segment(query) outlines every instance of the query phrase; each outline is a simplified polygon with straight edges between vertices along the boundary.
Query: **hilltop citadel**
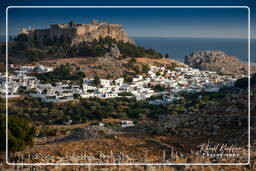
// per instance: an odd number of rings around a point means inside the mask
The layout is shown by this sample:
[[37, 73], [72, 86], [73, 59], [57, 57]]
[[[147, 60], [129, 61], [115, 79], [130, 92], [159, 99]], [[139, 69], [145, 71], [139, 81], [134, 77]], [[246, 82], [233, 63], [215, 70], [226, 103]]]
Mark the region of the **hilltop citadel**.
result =
[[100, 37], [104, 38], [108, 36], [119, 41], [128, 42], [134, 44], [134, 41], [128, 37], [128, 35], [124, 30], [122, 25], [120, 24], [110, 24], [106, 22], [100, 22], [96, 20], [92, 20], [91, 24], [74, 24], [73, 22], [69, 22], [69, 24], [53, 24], [49, 27], [51, 28], [43, 29], [30, 29], [24, 28], [21, 30], [21, 34], [27, 34], [30, 42], [35, 40], [36, 39], [37, 40], [39, 44], [43, 44], [43, 41], [58, 39], [62, 36], [69, 39], [71, 43], [71, 45], [76, 44], [78, 44], [84, 42], [93, 42], [94, 39], [99, 40]]

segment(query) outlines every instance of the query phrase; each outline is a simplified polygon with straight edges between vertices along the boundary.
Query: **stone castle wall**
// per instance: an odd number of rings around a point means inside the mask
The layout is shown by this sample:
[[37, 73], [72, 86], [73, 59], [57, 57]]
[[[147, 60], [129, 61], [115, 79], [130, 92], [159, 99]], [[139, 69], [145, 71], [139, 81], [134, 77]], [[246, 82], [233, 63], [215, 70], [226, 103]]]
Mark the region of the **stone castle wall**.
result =
[[53, 39], [56, 37], [58, 38], [63, 35], [68, 36], [71, 40], [73, 45], [74, 44], [78, 44], [84, 41], [87, 42], [92, 42], [94, 39], [99, 40], [100, 37], [104, 38], [108, 36], [109, 36], [118, 40], [118, 41], [122, 41], [132, 43], [134, 44], [134, 41], [128, 37], [128, 35], [124, 30], [122, 25], [118, 24], [109, 24], [105, 22], [99, 22], [95, 20], [90, 24], [75, 24], [71, 27], [67, 24], [57, 24], [51, 25], [51, 28], [47, 29], [36, 29], [32, 30], [26, 29], [22, 29], [21, 32], [28, 35], [31, 42], [36, 35], [36, 37], [39, 43], [42, 43], [44, 38], [47, 37]]

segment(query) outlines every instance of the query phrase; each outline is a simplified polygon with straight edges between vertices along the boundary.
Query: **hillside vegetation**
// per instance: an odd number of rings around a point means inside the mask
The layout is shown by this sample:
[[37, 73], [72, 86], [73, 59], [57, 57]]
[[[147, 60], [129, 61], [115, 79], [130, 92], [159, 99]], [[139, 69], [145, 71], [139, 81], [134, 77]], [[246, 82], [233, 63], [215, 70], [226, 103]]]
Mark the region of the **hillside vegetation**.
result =
[[163, 66], [171, 69], [175, 66], [183, 66], [185, 65], [177, 61], [165, 58], [156, 59], [150, 58], [131, 58], [129, 57], [124, 59], [120, 59], [100, 57], [88, 57], [86, 58], [70, 58], [48, 59], [42, 60], [37, 63], [48, 66], [55, 67], [63, 65], [70, 64], [73, 68], [72, 72], [84, 72], [87, 78], [92, 78], [96, 75], [100, 76], [101, 78], [105, 78], [109, 79], [122, 77], [133, 76], [139, 74], [143, 75], [147, 73], [148, 68], [152, 65], [157, 66]]
[[[38, 122], [46, 124], [62, 124], [64, 121], [73, 120], [73, 123], [83, 123], [87, 121], [96, 120], [100, 121], [106, 118], [131, 119], [139, 121], [143, 121], [158, 120], [159, 115], [174, 115], [186, 113], [190, 114], [204, 108], [205, 107], [210, 104], [213, 104], [218, 101], [225, 97], [226, 93], [221, 92], [219, 93], [206, 93], [190, 94], [186, 94], [184, 99], [181, 99], [174, 103], [163, 105], [155, 106], [157, 105], [150, 105], [147, 100], [136, 101], [136, 98], [128, 98], [124, 97], [118, 98], [104, 99], [96, 98], [80, 99], [75, 102], [71, 103], [58, 104], [58, 103], [50, 103], [41, 102], [39, 98], [26, 97], [22, 99], [12, 100], [13, 106], [9, 107], [9, 112], [15, 115], [34, 122]], [[197, 96], [201, 96], [201, 98], [196, 99]]]
[[142, 46], [138, 46], [134, 44], [128, 42], [118, 41], [108, 36], [104, 38], [99, 38], [99, 40], [94, 39], [94, 42], [84, 42], [77, 44], [71, 44], [71, 40], [67, 37], [61, 35], [59, 38], [51, 39], [48, 38], [43, 41], [43, 45], [38, 44], [35, 38], [34, 42], [30, 42], [26, 34], [19, 34], [10, 45], [9, 54], [14, 63], [16, 63], [16, 57], [23, 58], [22, 62], [28, 63], [37, 61], [41, 60], [45, 58], [59, 58], [82, 57], [97, 57], [104, 56], [106, 53], [111, 51], [111, 46], [116, 44], [121, 54], [120, 58], [125, 59], [123, 58], [130, 57], [140, 57], [159, 58], [163, 58], [162, 54], [152, 49], [147, 49]]
[[[30, 126], [30, 125], [27, 120], [23, 119], [13, 115], [10, 115], [9, 119], [8, 117], [8, 150], [11, 152], [24, 150], [27, 146], [32, 146], [33, 144], [33, 139], [35, 136], [35, 128]], [[5, 124], [5, 118], [1, 113], [0, 118], [0, 137], [1, 141], [0, 146], [0, 152], [6, 151], [5, 150], [5, 137], [6, 133]]]

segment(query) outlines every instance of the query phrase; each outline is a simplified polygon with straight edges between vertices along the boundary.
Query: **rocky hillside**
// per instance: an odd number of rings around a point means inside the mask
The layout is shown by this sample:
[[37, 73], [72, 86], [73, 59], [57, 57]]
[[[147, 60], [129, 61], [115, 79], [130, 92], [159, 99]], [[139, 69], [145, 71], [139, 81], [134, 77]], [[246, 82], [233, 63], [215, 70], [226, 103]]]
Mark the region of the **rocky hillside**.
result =
[[87, 127], [81, 128], [75, 131], [71, 134], [57, 141], [57, 142], [70, 141], [75, 141], [87, 139], [94, 138], [113, 138], [118, 134], [115, 131], [106, 127], [96, 126], [89, 126]]
[[136, 62], [133, 63], [131, 67], [128, 63], [130, 64], [131, 58], [119, 59], [114, 58], [110, 57], [95, 57], [93, 58], [72, 58], [52, 59], [39, 61], [38, 63], [43, 65], [55, 67], [64, 64], [68, 63], [73, 65], [75, 69], [76, 68], [77, 68], [85, 73], [87, 77], [92, 78], [97, 74], [98, 75], [103, 78], [115, 78], [123, 76], [125, 74], [131, 74], [135, 73], [135, 68], [139, 68], [139, 73], [140, 71], [142, 75], [143, 74], [142, 70], [143, 66], [148, 66], [152, 65], [157, 66], [162, 66], [169, 67], [173, 65], [181, 66], [185, 65], [184, 64], [177, 61], [165, 58], [156, 59], [148, 58], [136, 58]]
[[[26, 30], [21, 34], [16, 37], [9, 45], [9, 61], [14, 64], [18, 64], [36, 62], [47, 59], [65, 58], [86, 57], [112, 57], [117, 58], [138, 57], [161, 58], [164, 56], [155, 50], [150, 48], [145, 48], [142, 46], [137, 46], [133, 40], [129, 38], [127, 34], [121, 29], [116, 29], [120, 31], [108, 29], [108, 25], [105, 23], [98, 23], [98, 25], [89, 25], [88, 27], [92, 27], [97, 30], [91, 31], [93, 30], [89, 29], [88, 33], [75, 33], [76, 35], [74, 37], [73, 33], [68, 33], [74, 31], [74, 29], [78, 29], [83, 26], [87, 29], [87, 25], [78, 25], [72, 26], [60, 25], [54, 26], [54, 28], [43, 30]], [[113, 25], [110, 24], [109, 27], [122, 27], [115, 24]], [[61, 33], [55, 33], [56, 30]], [[63, 30], [65, 31], [63, 34]]]
[[[235, 75], [239, 75], [246, 74], [248, 70], [248, 65], [242, 62], [234, 56], [230, 56], [226, 54], [222, 51], [213, 50], [210, 50], [206, 51], [200, 51], [192, 53], [186, 56], [185, 57], [185, 64], [187, 64], [191, 67], [200, 69], [201, 70], [205, 70], [216, 71], [224, 74]], [[256, 67], [252, 67], [252, 72], [256, 72]]]
[[[209, 138], [217, 138], [221, 136], [223, 138], [218, 142], [224, 142], [234, 144], [245, 145], [247, 144], [248, 130], [248, 90], [244, 90], [237, 94], [228, 94], [224, 99], [217, 103], [212, 105], [208, 105], [207, 107], [200, 111], [193, 114], [171, 115], [162, 120], [157, 123], [149, 125], [135, 127], [131, 129], [140, 130], [141, 134], [149, 133], [155, 135], [173, 135], [187, 137], [194, 137], [205, 136]], [[256, 135], [256, 129], [255, 125], [256, 121], [256, 85], [251, 86], [251, 135], [253, 135], [251, 139], [252, 144], [256, 144], [255, 133]]]
[[[157, 123], [152, 123], [113, 130], [113, 128], [103, 128], [96, 126], [90, 126], [85, 128], [79, 129], [55, 143], [50, 143], [42, 145], [38, 144], [32, 148], [25, 150], [20, 157], [21, 153], [16, 153], [19, 157], [13, 158], [13, 161], [18, 162], [21, 157], [25, 162], [72, 162], [76, 163], [93, 162], [114, 162], [118, 163], [123, 162], [129, 163], [130, 162], [155, 162], [192, 163], [197, 162], [201, 163], [244, 162], [248, 161], [244, 157], [247, 153], [247, 141], [248, 131], [247, 127], [248, 113], [248, 91], [244, 90], [238, 94], [226, 96], [223, 100], [218, 103], [209, 106], [199, 113], [178, 115], [174, 115]], [[211, 157], [203, 156], [198, 152], [196, 147], [200, 144], [207, 142], [225, 144], [232, 144], [244, 148], [241, 152], [241, 157], [237, 158], [233, 157]], [[252, 147], [251, 151], [253, 163], [245, 169], [255, 168], [255, 123], [256, 110], [255, 106], [256, 102], [256, 86], [253, 84], [251, 94], [251, 131], [251, 139]], [[225, 170], [241, 170], [243, 169], [234, 167]], [[223, 168], [219, 168], [218, 170], [223, 170]], [[199, 168], [195, 170], [203, 170]], [[181, 168], [176, 170], [183, 170]], [[213, 168], [208, 170], [214, 170]]]

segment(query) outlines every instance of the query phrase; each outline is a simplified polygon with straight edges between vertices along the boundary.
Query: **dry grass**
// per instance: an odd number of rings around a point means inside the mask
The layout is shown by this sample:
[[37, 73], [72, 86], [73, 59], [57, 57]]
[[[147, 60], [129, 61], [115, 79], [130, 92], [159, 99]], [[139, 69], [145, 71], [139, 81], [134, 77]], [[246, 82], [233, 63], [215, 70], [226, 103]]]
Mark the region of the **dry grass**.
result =
[[[96, 74], [103, 78], [105, 78], [110, 75], [111, 76], [115, 78], [120, 77], [121, 77], [127, 72], [135, 72], [125, 66], [130, 59], [131, 58], [121, 59], [108, 58], [100, 57], [88, 57], [86, 58], [67, 58], [45, 59], [37, 63], [27, 64], [29, 65], [33, 65], [40, 64], [53, 67], [56, 67], [62, 64], [66, 64], [67, 63], [71, 64], [75, 66], [79, 66], [80, 70], [84, 72], [85, 73], [87, 77], [92, 78]], [[137, 62], [137, 64], [141, 69], [142, 65], [145, 65], [166, 66], [174, 63], [179, 66], [184, 64], [174, 60], [163, 58], [159, 59], [145, 58], [136, 58]]]

